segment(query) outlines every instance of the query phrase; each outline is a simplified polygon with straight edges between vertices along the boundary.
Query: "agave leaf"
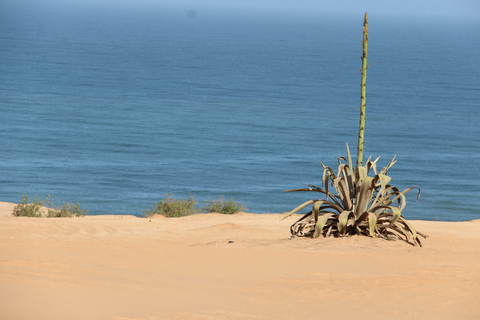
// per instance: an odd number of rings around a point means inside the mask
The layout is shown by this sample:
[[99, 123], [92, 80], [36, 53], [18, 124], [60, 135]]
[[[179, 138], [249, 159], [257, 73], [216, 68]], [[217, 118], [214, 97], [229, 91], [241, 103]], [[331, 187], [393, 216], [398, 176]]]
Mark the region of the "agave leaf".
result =
[[402, 192], [403, 196], [404, 195], [410, 191], [416, 188], [418, 189], [418, 192], [416, 200], [417, 202], [419, 198], [421, 193], [421, 188], [418, 186], [414, 186], [409, 188], [408, 188], [403, 191]]
[[371, 156], [370, 155], [366, 162], [365, 167], [367, 171], [367, 176], [368, 174], [369, 173], [371, 168], [372, 168], [373, 164], [371, 160]]
[[346, 143], [347, 155], [348, 160], [348, 164], [350, 168], [353, 168], [353, 164], [351, 156], [351, 153], [349, 149], [348, 143]]
[[312, 215], [312, 211], [309, 212], [305, 214], [298, 220], [296, 221], [298, 222], [302, 221], [306, 219], [310, 216]]
[[316, 201], [314, 200], [310, 200], [306, 202], [305, 202], [297, 207], [291, 211], [287, 213], [285, 213], [281, 220], [288, 218], [288, 217], [304, 208], [314, 203]]
[[381, 204], [386, 205], [391, 205], [393, 202], [398, 201], [400, 208], [400, 203], [402, 200], [400, 196], [398, 197], [397, 197], [400, 192], [398, 189], [398, 188], [388, 185], [387, 184], [385, 192], [383, 195]]
[[325, 194], [326, 192], [326, 191], [320, 188], [314, 187], [310, 188], [304, 188], [288, 190], [284, 190], [283, 192], [292, 192], [309, 191], [320, 192]]
[[[389, 210], [392, 212], [388, 214], [389, 217], [391, 214], [391, 218], [389, 218], [389, 223], [386, 227], [385, 225], [384, 228], [387, 228], [396, 223], [401, 216], [401, 210], [396, 207], [392, 206], [379, 206], [374, 208], [373, 207], [374, 213], [375, 212], [380, 209], [384, 209]], [[387, 213], [382, 213], [382, 214], [378, 216], [378, 218], [382, 217], [386, 217], [387, 215]]]
[[387, 185], [385, 191], [383, 195], [383, 200], [382, 204], [387, 205], [389, 205], [396, 201], [398, 201], [400, 204], [401, 199], [398, 199], [401, 197], [397, 197], [401, 192], [400, 193], [399, 189], [390, 185]]
[[321, 205], [322, 205], [324, 201], [320, 200], [317, 201], [316, 200], [312, 207], [312, 213], [314, 217], [314, 221], [316, 222], [318, 221], [318, 217]]
[[[319, 192], [324, 194], [328, 194], [326, 190], [319, 187], [317, 187], [313, 185], [307, 184], [310, 188], [301, 188], [297, 189], [285, 190], [282, 192], [303, 192], [308, 191]], [[334, 202], [338, 202], [334, 199], [339, 197], [331, 193], [329, 193], [328, 196], [331, 197]]]
[[325, 237], [330, 237], [332, 231], [334, 227], [334, 226], [335, 225], [331, 224], [328, 229], [325, 235]]
[[402, 193], [398, 193], [395, 197], [392, 202], [393, 204], [396, 201], [398, 201], [398, 209], [402, 212], [406, 205], [406, 198], [404, 194]]
[[402, 239], [405, 241], [411, 244], [416, 245], [423, 246], [418, 238], [415, 228], [404, 218], [400, 217], [398, 221], [392, 226], [390, 228], [397, 231], [402, 233], [405, 237], [407, 239]]
[[422, 242], [421, 244], [420, 238], [416, 237], [418, 238], [415, 239], [417, 244], [419, 245], [417, 246], [423, 247]]
[[[355, 198], [355, 173], [352, 166], [352, 161], [350, 151], [347, 143], [348, 165], [344, 165], [344, 164], [339, 165], [339, 173], [342, 172], [343, 180], [344, 178], [346, 182], [346, 186], [349, 188], [344, 190], [348, 190], [348, 198], [352, 199], [353, 201]], [[351, 207], [353, 206], [353, 202], [349, 201], [352, 202], [348, 205]], [[337, 191], [338, 193], [338, 188]]]
[[[359, 181], [363, 179], [363, 178], [367, 176], [367, 168], [363, 166], [357, 168], [358, 173], [358, 177], [357, 178]], [[357, 182], [358, 184], [358, 181]]]
[[295, 189], [285, 190], [282, 192], [293, 192], [308, 191], [315, 191], [317, 190], [312, 190], [312, 188], [298, 188], [300, 189]]
[[[323, 190], [320, 192], [325, 193], [326, 193], [326, 190], [319, 187], [317, 187], [313, 185], [307, 184], [307, 186], [308, 186], [315, 189], [319, 190]], [[329, 193], [329, 196], [333, 198], [333, 197], [337, 197], [337, 198], [339, 197], [331, 193]]]
[[324, 170], [323, 169], [322, 180], [322, 185], [325, 186], [327, 193], [328, 191], [328, 179], [329, 177], [327, 175], [327, 169], [325, 168], [327, 168], [320, 160], [320, 163], [322, 166]]
[[406, 229], [410, 231], [412, 234], [415, 241], [417, 238], [418, 237], [415, 229], [405, 218], [401, 217], [398, 219], [400, 220], [404, 223], [407, 228]]
[[341, 205], [328, 201], [324, 201], [320, 211], [320, 213], [325, 212], [330, 212], [335, 211], [338, 213], [342, 212], [344, 210]]
[[320, 161], [321, 164], [324, 170], [323, 173], [322, 178], [322, 182], [325, 187], [327, 197], [326, 200], [328, 200], [329, 194], [329, 178], [333, 180], [334, 178], [335, 180], [335, 176], [333, 172], [330, 168], [326, 166]]
[[318, 220], [315, 225], [315, 227], [314, 238], [318, 238], [322, 231], [324, 227], [328, 220], [329, 219], [335, 216], [335, 214], [331, 213], [327, 213], [323, 215], [321, 215], [318, 219]]
[[417, 235], [419, 235], [424, 238], [427, 238], [429, 236], [427, 235], [422, 233], [417, 230], [416, 233], [417, 231]]
[[350, 191], [348, 188], [347, 183], [343, 177], [338, 177], [332, 182], [334, 182], [334, 186], [337, 191], [338, 196], [339, 196], [343, 206], [346, 210], [352, 208], [352, 202], [350, 196]]
[[371, 237], [375, 237], [375, 235], [374, 233], [377, 222], [377, 217], [375, 213], [373, 212], [368, 212], [369, 220], [369, 233]]
[[388, 170], [396, 163], [395, 157], [397, 156], [395, 155], [387, 166], [383, 168], [380, 172], [382, 174], [387, 174]]
[[378, 183], [379, 181], [380, 183], [380, 188], [381, 186], [380, 192], [383, 193], [386, 188], [386, 187], [391, 180], [392, 179], [388, 176], [384, 174], [379, 174], [375, 176]]
[[378, 203], [382, 204], [383, 195], [385, 194], [386, 187], [391, 179], [391, 178], [383, 174], [379, 174], [375, 176], [374, 181], [375, 186], [379, 181], [380, 183], [380, 190], [378, 191], [376, 196], [374, 200], [371, 205], [371, 207], [378, 205]]
[[[408, 237], [403, 233], [395, 228], [388, 228], [384, 233], [387, 237], [387, 239], [393, 240], [397, 239], [402, 240], [406, 242], [408, 242]], [[389, 239], [392, 237], [393, 237], [393, 239]]]
[[399, 203], [399, 208], [402, 212], [406, 205], [406, 201], [405, 194], [414, 189], [418, 187], [419, 191], [417, 195], [417, 200], [416, 198], [417, 202], [420, 196], [421, 192], [421, 191], [420, 187], [416, 186], [403, 190], [405, 191], [399, 192], [397, 188], [391, 187], [391, 190], [393, 190], [392, 195], [395, 194], [396, 196], [392, 199], [391, 199], [389, 204], [394, 203], [392, 202], [398, 201]]
[[[417, 200], [416, 198], [417, 202], [419, 198], [421, 193], [421, 190], [419, 186], [414, 186], [409, 188], [408, 188], [404, 190], [401, 192], [400, 193], [404, 195], [410, 191], [416, 188], [419, 190], [417, 196]], [[392, 187], [392, 190], [397, 189], [395, 190], [399, 191], [398, 188], [396, 188]], [[395, 198], [392, 202], [396, 200]]]
[[[327, 199], [328, 201], [328, 197], [330, 197], [332, 201], [336, 203], [338, 205], [340, 205], [337, 199], [339, 199], [339, 196], [331, 193], [329, 191]], [[316, 187], [312, 185], [310, 185], [306, 184], [309, 186], [313, 188], [319, 189], [318, 190], [318, 191], [324, 193], [325, 195], [327, 191], [323, 189]], [[314, 191], [316, 190], [311, 190]], [[306, 189], [305, 191], [307, 191]]]
[[[307, 191], [318, 192], [325, 194], [327, 194], [327, 191], [317, 187], [311, 185], [307, 185], [311, 187], [312, 188], [304, 188], [288, 190], [284, 190], [283, 192], [303, 192]], [[339, 205], [338, 201], [334, 198], [338, 196], [328, 192], [327, 201], [329, 196], [335, 204]]]
[[358, 190], [357, 191], [357, 196], [356, 200], [357, 206], [356, 211], [355, 209], [357, 215], [366, 211], [372, 198], [372, 196], [374, 189], [373, 178], [368, 176], [366, 176], [361, 180], [359, 185], [356, 187], [360, 189]]
[[381, 156], [379, 156], [373, 161], [371, 161], [371, 166], [373, 170], [375, 175], [377, 175], [378, 174], [376, 164], [378, 160], [379, 160]]
[[347, 148], [348, 166], [348, 174], [349, 186], [352, 191], [353, 189], [353, 187], [355, 176], [353, 168], [353, 164], [351, 155], [347, 142], [346, 146]]
[[[323, 172], [324, 177], [326, 174], [330, 179], [334, 180], [333, 179], [336, 177], [333, 171], [330, 167], [326, 166], [320, 161], [320, 162], [324, 169], [324, 174]], [[328, 182], [328, 179], [327, 180]]]
[[344, 157], [342, 156], [338, 158], [338, 161], [339, 165], [342, 165], [342, 161], [341, 160], [347, 161], [348, 160]]
[[356, 230], [356, 233], [359, 234], [365, 234], [365, 232], [368, 232], [369, 224], [368, 217], [369, 219], [369, 213], [366, 211], [365, 211], [357, 217], [356, 216], [355, 221], [353, 226]]
[[[345, 176], [344, 177], [346, 176], [345, 171], [345, 167], [346, 169], [347, 165], [342, 163], [339, 163], [337, 175], [337, 179], [339, 177]], [[339, 159], [340, 161], [340, 158]]]
[[337, 225], [339, 233], [343, 235], [345, 233], [347, 225], [350, 215], [353, 215], [353, 212], [350, 210], [346, 210], [342, 212], [341, 212], [338, 218], [338, 225]]
[[292, 236], [294, 236], [298, 235], [298, 232], [297, 232], [299, 228], [303, 228], [307, 223], [308, 225], [308, 221], [302, 221], [305, 220], [311, 216], [312, 212], [311, 211], [304, 215], [298, 220], [293, 224], [291, 225], [290, 230]]
[[353, 226], [358, 226], [366, 221], [366, 220], [368, 216], [368, 212], [366, 211], [363, 212], [363, 213], [355, 217], [355, 225]]

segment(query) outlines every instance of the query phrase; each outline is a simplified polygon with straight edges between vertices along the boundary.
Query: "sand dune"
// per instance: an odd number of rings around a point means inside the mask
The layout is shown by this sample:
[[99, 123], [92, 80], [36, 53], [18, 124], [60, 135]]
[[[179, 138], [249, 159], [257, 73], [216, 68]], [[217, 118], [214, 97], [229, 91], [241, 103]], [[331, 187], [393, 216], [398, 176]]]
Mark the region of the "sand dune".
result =
[[364, 237], [333, 239], [289, 238], [289, 227], [296, 218], [280, 221], [280, 215], [239, 214], [235, 215], [205, 214], [179, 218], [139, 218], [132, 216], [89, 216], [81, 218], [27, 218], [10, 216], [14, 204], [0, 203], [0, 319], [111, 319], [115, 320], [206, 319], [345, 319], [352, 317], [363, 319], [480, 319], [480, 220], [465, 222], [436, 222], [412, 221], [416, 228], [429, 235], [421, 249], [401, 242], [392, 242]]

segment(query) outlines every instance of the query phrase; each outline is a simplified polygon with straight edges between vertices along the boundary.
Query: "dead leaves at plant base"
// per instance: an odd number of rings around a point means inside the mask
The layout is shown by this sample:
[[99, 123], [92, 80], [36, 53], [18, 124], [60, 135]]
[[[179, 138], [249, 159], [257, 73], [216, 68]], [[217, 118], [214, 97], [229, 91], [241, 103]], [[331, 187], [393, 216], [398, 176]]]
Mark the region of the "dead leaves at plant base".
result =
[[[349, 220], [345, 233], [339, 232], [338, 225], [338, 215], [329, 213], [321, 215], [320, 214], [316, 223], [311, 211], [290, 226], [290, 232], [293, 237], [311, 237], [316, 238], [321, 235], [324, 237], [343, 237], [355, 235], [359, 235], [370, 236], [369, 227], [369, 223], [365, 222], [355, 225], [353, 219]], [[416, 230], [401, 216], [398, 221], [391, 225], [387, 222], [388, 220], [381, 217], [375, 228], [373, 237], [376, 237], [387, 240], [401, 240], [415, 246], [422, 246], [419, 236], [425, 238], [428, 236]]]

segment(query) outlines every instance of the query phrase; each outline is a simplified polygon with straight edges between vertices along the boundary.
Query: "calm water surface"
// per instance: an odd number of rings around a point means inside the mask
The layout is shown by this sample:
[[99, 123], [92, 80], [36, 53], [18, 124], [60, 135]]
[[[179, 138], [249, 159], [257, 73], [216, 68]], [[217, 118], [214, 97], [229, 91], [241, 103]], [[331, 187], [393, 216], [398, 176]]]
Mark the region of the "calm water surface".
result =
[[[0, 201], [20, 202], [21, 193], [43, 197], [47, 193], [58, 199], [79, 203], [92, 214], [140, 214], [168, 194], [185, 198], [192, 194], [200, 201], [223, 196], [244, 203], [251, 212], [286, 212], [310, 198], [311, 194], [283, 194], [282, 190], [303, 187], [305, 183], [321, 185], [322, 170], [319, 161], [336, 168], [338, 156], [346, 156], [345, 142], [354, 150], [358, 128], [362, 29], [363, 17], [263, 16], [224, 12], [200, 12], [190, 19], [185, 8], [99, 8], [16, 4], [7, 0], [0, 7], [0, 120]], [[480, 24], [474, 21], [412, 20], [406, 24], [398, 19], [371, 16], [367, 89], [366, 155], [381, 156], [380, 166], [385, 166], [396, 153], [398, 161], [390, 171], [392, 183], [402, 189], [416, 185], [423, 189], [419, 202], [415, 202], [416, 193], [409, 194], [404, 215], [411, 219], [463, 220], [480, 219], [480, 128], [479, 102], [480, 98]]]

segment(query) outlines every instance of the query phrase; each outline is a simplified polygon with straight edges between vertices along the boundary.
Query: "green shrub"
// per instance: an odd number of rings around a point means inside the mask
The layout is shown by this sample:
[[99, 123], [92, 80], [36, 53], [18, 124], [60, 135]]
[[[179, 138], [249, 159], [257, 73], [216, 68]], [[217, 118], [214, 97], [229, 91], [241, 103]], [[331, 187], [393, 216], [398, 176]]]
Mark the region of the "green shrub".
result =
[[243, 205], [236, 202], [231, 198], [230, 200], [226, 200], [222, 197], [217, 200], [213, 200], [205, 201], [203, 207], [198, 207], [198, 201], [194, 200], [193, 196], [189, 196], [188, 200], [172, 198], [169, 192], [164, 199], [157, 203], [154, 203], [153, 207], [144, 211], [144, 217], [148, 217], [157, 214], [167, 217], [181, 217], [199, 213], [202, 212], [208, 213], [213, 212], [227, 214], [233, 214], [247, 209]]
[[43, 201], [38, 200], [38, 196], [37, 194], [31, 203], [29, 203], [29, 199], [28, 195], [21, 194], [21, 202], [15, 206], [13, 210], [13, 214], [14, 216], [37, 217], [41, 217], [42, 215]]
[[61, 204], [60, 206], [56, 206], [55, 208], [49, 208], [48, 213], [48, 217], [77, 217], [86, 215], [88, 212], [81, 208], [80, 207], [79, 203], [77, 202], [76, 204], [66, 203]]
[[46, 216], [47, 217], [77, 217], [86, 215], [89, 212], [83, 209], [82, 209], [78, 203], [74, 204], [68, 203], [60, 203], [58, 200], [58, 206], [52, 203], [56, 200], [50, 199], [50, 195], [47, 195], [43, 201], [40, 200], [37, 194], [31, 203], [29, 203], [28, 195], [22, 195], [22, 199], [20, 203], [14, 207], [13, 214], [15, 216], [38, 217]]
[[205, 201], [203, 208], [203, 211], [207, 213], [213, 212], [217, 213], [228, 214], [234, 214], [243, 211], [247, 210], [246, 209], [243, 205], [236, 202], [232, 198], [228, 200], [224, 200], [223, 195], [221, 198], [217, 200], [213, 200]]
[[147, 217], [157, 214], [162, 215], [166, 217], [182, 217], [201, 212], [201, 210], [197, 208], [198, 201], [194, 200], [193, 196], [189, 196], [188, 200], [172, 198], [170, 193], [166, 194], [166, 198], [157, 203], [154, 203], [154, 207], [151, 208], [144, 211], [144, 216]]

